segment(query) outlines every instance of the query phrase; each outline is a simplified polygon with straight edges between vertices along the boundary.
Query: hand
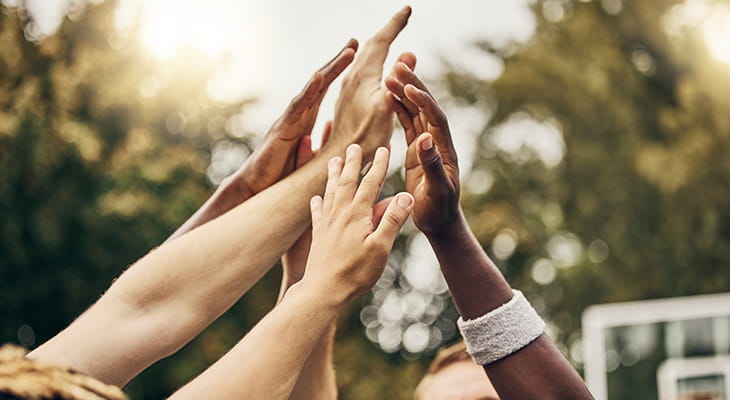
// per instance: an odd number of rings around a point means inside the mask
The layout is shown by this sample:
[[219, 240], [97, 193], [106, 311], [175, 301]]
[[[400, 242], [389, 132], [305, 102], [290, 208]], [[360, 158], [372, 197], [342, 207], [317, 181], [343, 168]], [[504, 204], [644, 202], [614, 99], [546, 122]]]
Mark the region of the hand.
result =
[[319, 106], [330, 84], [352, 61], [358, 45], [357, 41], [351, 39], [339, 54], [316, 72], [298, 96], [294, 98], [284, 113], [274, 124], [255, 151], [235, 173], [224, 179], [220, 186], [201, 208], [169, 237], [167, 241], [173, 240], [223, 214], [285, 177], [294, 169], [295, 155], [298, 147], [311, 145], [308, 138], [316, 119]]
[[391, 20], [364, 45], [359, 55], [353, 64], [351, 70], [344, 78], [341, 92], [336, 104], [333, 131], [333, 139], [331, 143], [335, 149], [341, 149], [353, 142], [361, 144], [364, 152], [367, 156], [371, 156], [377, 147], [388, 145], [393, 128], [393, 117], [384, 100], [386, 89], [381, 86], [383, 67], [390, 45], [406, 24], [411, 12], [410, 7], [406, 7], [393, 16]]
[[330, 84], [337, 78], [352, 61], [359, 44], [355, 39], [350, 39], [340, 53], [316, 72], [300, 93], [293, 100], [283, 114], [272, 126], [261, 143], [241, 167], [230, 177], [226, 179], [226, 185], [231, 187], [233, 192], [237, 195], [237, 204], [267, 188], [292, 172], [295, 167], [295, 154], [302, 138], [310, 134], [317, 117], [318, 110]]
[[396, 236], [407, 219], [413, 204], [413, 197], [407, 193], [400, 193], [388, 204], [383, 216], [376, 225], [373, 220], [375, 202], [386, 176], [389, 155], [387, 149], [382, 147], [377, 150], [371, 167], [358, 187], [359, 173], [362, 167], [362, 149], [355, 144], [348, 147], [345, 162], [339, 157], [332, 158], [328, 164], [328, 178], [324, 198], [315, 195], [311, 201], [313, 240], [302, 284], [313, 286], [318, 291], [343, 303], [369, 290], [381, 275]]
[[[389, 90], [388, 103], [395, 112], [404, 129], [408, 146], [405, 163], [406, 188], [415, 198], [413, 220], [417, 227], [427, 235], [436, 235], [447, 232], [450, 223], [457, 221], [460, 212], [459, 200], [460, 188], [457, 156], [453, 145], [446, 115], [411, 68], [402, 61], [395, 65], [392, 74], [385, 80]], [[410, 53], [405, 53], [399, 58], [411, 60], [415, 66], [415, 56]]]

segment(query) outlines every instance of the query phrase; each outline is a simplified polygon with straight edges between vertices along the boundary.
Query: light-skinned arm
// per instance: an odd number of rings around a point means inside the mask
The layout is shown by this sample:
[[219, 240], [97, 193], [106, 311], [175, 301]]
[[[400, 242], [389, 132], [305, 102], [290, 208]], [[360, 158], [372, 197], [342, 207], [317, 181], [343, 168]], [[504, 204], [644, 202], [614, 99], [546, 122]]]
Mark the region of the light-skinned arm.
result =
[[[332, 358], [332, 354], [336, 325], [334, 319], [317, 341], [303, 366], [289, 397], [292, 400], [303, 399], [301, 400], [316, 399], [324, 400], [337, 398], [336, 378]], [[302, 279], [306, 266], [306, 262], [309, 255], [312, 239], [311, 224], [282, 257], [282, 280], [277, 304], [281, 303], [287, 290]], [[314, 157], [311, 147], [301, 146], [297, 154], [296, 169], [300, 168]], [[327, 121], [322, 137], [322, 146], [326, 143], [331, 133], [332, 123]]]
[[[322, 192], [327, 178], [321, 173], [330, 157], [341, 155], [349, 143], [361, 143], [367, 153], [372, 153], [380, 143], [388, 143], [391, 134], [380, 121], [391, 118], [388, 107], [375, 108], [370, 97], [352, 97], [351, 102], [344, 102], [336, 109], [335, 122], [339, 115], [348, 115], [348, 120], [359, 120], [355, 130], [334, 129], [329, 142], [312, 161], [287, 177], [216, 218], [204, 215], [191, 225], [199, 226], [152, 251], [124, 272], [101, 298], [67, 328], [32, 352], [29, 357], [70, 367], [110, 384], [122, 386], [151, 364], [177, 351], [231, 306], [264, 274], [301, 234], [309, 224], [308, 198]], [[359, 56], [343, 85], [343, 93], [383, 91], [379, 82], [373, 85], [369, 64], [385, 58], [389, 45], [406, 24], [410, 11], [404, 8], [376, 35], [380, 40], [366, 44], [363, 49], [367, 56]], [[369, 79], [357, 78], [365, 72]]]
[[407, 219], [413, 204], [413, 197], [406, 193], [398, 194], [388, 205], [383, 217], [377, 224], [373, 221], [374, 205], [387, 172], [388, 150], [381, 147], [376, 151], [372, 166], [358, 187], [359, 173], [362, 167], [362, 152], [358, 144], [348, 147], [345, 163], [340, 157], [333, 158], [328, 165], [328, 180], [324, 198], [315, 195], [310, 202], [312, 218], [312, 244], [303, 278], [288, 290], [280, 303], [235, 346], [215, 364], [172, 396], [173, 400], [206, 398], [227, 399], [287, 399], [291, 395], [300, 373], [317, 343], [332, 325], [343, 307], [351, 300], [372, 288], [382, 272], [397, 234]]
[[[464, 216], [459, 201], [460, 188], [457, 157], [453, 145], [446, 115], [414, 72], [405, 63], [398, 63], [386, 81], [389, 91], [389, 102], [404, 127], [408, 148], [406, 158], [406, 188], [415, 198], [413, 218], [415, 224], [427, 237], [435, 252], [457, 308], [464, 320], [474, 319], [508, 302], [513, 296], [510, 286], [494, 263], [487, 256], [473, 234]], [[505, 358], [484, 366], [486, 372], [502, 400], [593, 399], [580, 377], [547, 336], [544, 334], [527, 346]], [[402, 57], [415, 57], [411, 54]]]

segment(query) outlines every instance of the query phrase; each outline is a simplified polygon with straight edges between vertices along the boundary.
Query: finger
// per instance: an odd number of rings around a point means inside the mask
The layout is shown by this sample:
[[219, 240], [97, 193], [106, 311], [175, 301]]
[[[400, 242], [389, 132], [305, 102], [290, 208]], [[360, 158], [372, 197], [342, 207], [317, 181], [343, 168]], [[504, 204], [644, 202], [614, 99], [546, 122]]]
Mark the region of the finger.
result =
[[322, 87], [322, 91], [326, 91], [327, 87], [347, 68], [353, 60], [358, 47], [358, 42], [354, 39], [350, 39], [343, 49], [331, 60], [320, 69], [324, 77], [324, 83]]
[[393, 74], [397, 80], [401, 82], [405, 85], [409, 84], [413, 85], [422, 90], [430, 94], [428, 88], [406, 63], [402, 62], [397, 62], [393, 68]]
[[365, 44], [361, 57], [356, 61], [358, 68], [362, 68], [363, 72], [379, 77], [382, 76], [383, 68], [383, 64], [387, 56], [390, 45], [406, 25], [411, 14], [411, 10], [410, 6], [406, 6], [392, 17], [390, 21]]
[[412, 85], [408, 84], [405, 88], [406, 95], [418, 106], [425, 116], [429, 124], [439, 130], [439, 136], [446, 136], [444, 137], [436, 137], [437, 141], [441, 139], [448, 139], [449, 143], [451, 140], [448, 130], [448, 123], [446, 115], [430, 94], [424, 91], [419, 89]]
[[323, 130], [320, 148], [324, 146], [328, 141], [332, 131], [333, 123], [332, 119], [325, 122], [325, 124]]
[[380, 223], [387, 208], [391, 202], [394, 198], [394, 196], [390, 196], [377, 202], [373, 207], [373, 213], [372, 217], [373, 227], [377, 227]]
[[317, 71], [298, 95], [294, 98], [285, 112], [284, 118], [284, 122], [288, 124], [292, 124], [298, 121], [301, 117], [303, 113], [313, 105], [317, 103], [321, 87], [322, 87], [324, 78], [322, 72]]
[[394, 241], [398, 233], [407, 220], [412, 208], [414, 201], [413, 197], [408, 193], [404, 192], [395, 196], [394, 200], [390, 202], [380, 222], [374, 232], [368, 238], [368, 240], [375, 240], [378, 245], [391, 248]]
[[381, 147], [376, 150], [372, 165], [360, 184], [355, 195], [355, 201], [368, 205], [372, 205], [375, 201], [381, 189], [387, 173], [389, 157], [389, 152], [385, 147]]
[[398, 62], [403, 62], [410, 70], [414, 71], [416, 66], [417, 60], [417, 59], [414, 53], [410, 52], [403, 52], [398, 56], [397, 61]]
[[436, 144], [434, 144], [432, 137], [430, 133], [424, 133], [417, 138], [417, 157], [424, 173], [424, 176], [427, 182], [438, 187], [447, 184], [449, 179], [444, 167], [442, 158], [439, 152]]
[[386, 103], [392, 111], [396, 113], [398, 119], [403, 127], [407, 144], [409, 144], [416, 138], [417, 132], [413, 124], [413, 118], [392, 92], [386, 91], [385, 96]]
[[346, 151], [346, 157], [344, 166], [338, 180], [337, 188], [334, 201], [334, 207], [339, 209], [351, 203], [357, 188], [360, 173], [362, 166], [362, 150], [358, 144], [351, 144]]
[[411, 115], [413, 117], [419, 115], [418, 106], [414, 104], [411, 100], [407, 98], [404, 92], [404, 84], [402, 83], [391, 75], [385, 78], [385, 84], [386, 88], [395, 94], [401, 102]]
[[315, 229], [318, 225], [321, 218], [322, 213], [323, 201], [322, 197], [315, 195], [310, 200], [310, 209], [312, 220], [312, 228]]
[[325, 213], [332, 209], [339, 179], [343, 166], [343, 161], [341, 157], [334, 157], [328, 161], [328, 179], [326, 185], [322, 208], [322, 212]]
[[308, 162], [314, 157], [314, 153], [311, 147], [311, 136], [305, 135], [301, 139], [297, 148], [297, 152], [295, 166], [296, 170]]

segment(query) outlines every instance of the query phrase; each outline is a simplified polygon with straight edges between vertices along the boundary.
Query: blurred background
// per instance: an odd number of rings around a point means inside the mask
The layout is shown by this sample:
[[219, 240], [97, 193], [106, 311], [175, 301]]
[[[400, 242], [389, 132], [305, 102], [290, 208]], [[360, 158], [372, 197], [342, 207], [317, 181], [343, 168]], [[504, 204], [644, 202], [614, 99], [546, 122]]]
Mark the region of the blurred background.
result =
[[[512, 284], [523, 290], [544, 318], [561, 350], [580, 371], [594, 360], [584, 356], [581, 314], [591, 305], [729, 292], [730, 283], [730, 0], [573, 1], [569, 0], [473, 0], [453, 3], [414, 0], [411, 21], [392, 48], [386, 71], [400, 51], [413, 50], [419, 57], [418, 69], [448, 113], [459, 153], [463, 187], [462, 201], [475, 235]], [[180, 1], [2, 0], [0, 19], [0, 340], [33, 348], [51, 337], [93, 303], [123, 269], [160, 243], [204, 201], [218, 183], [245, 160], [270, 125], [318, 67], [333, 56], [351, 36], [363, 42], [400, 8], [388, 1]], [[335, 355], [341, 399], [409, 399], [437, 348], [457, 340], [456, 314], [428, 243], [411, 225], [406, 227], [376, 288], [350, 306], [340, 320]], [[687, 322], [659, 318], [605, 327], [602, 364], [609, 386], [607, 399], [658, 399], [657, 368], [667, 358], [724, 354], [730, 347], [728, 313]], [[242, 300], [179, 353], [151, 367], [126, 388], [132, 399], [161, 399], [204, 370], [247, 332], [274, 304], [281, 274], [277, 265]], [[393, 139], [394, 158], [385, 194], [402, 190], [403, 137], [397, 131]], [[314, 135], [331, 116], [338, 89], [337, 81], [325, 101]], [[728, 297], [714, 297], [702, 309], [728, 303]], [[692, 388], [704, 378], [681, 383]], [[714, 377], [706, 386], [722, 387]]]

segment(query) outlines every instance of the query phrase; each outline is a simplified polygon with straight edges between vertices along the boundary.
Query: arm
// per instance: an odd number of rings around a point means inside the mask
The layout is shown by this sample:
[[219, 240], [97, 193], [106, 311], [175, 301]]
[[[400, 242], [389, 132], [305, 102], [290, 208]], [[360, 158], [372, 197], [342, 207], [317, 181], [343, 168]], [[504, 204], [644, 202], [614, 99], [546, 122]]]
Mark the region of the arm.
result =
[[[474, 319], [508, 302], [513, 296], [510, 286], [498, 269], [484, 252], [468, 226], [459, 204], [459, 181], [457, 158], [453, 146], [446, 116], [423, 84], [407, 65], [399, 62], [386, 82], [390, 91], [389, 102], [404, 127], [409, 146], [406, 161], [406, 186], [415, 199], [413, 218], [415, 225], [424, 232], [436, 253], [456, 306], [463, 319]], [[501, 399], [593, 399], [578, 374], [545, 334], [520, 350], [500, 360], [483, 366]]]
[[[304, 230], [308, 224], [307, 198], [322, 192], [326, 179], [320, 173], [330, 157], [342, 154], [350, 142], [364, 143], [366, 151], [373, 152], [377, 143], [387, 141], [391, 134], [372, 122], [383, 120], [382, 114], [390, 111], [353, 103], [344, 104], [338, 111], [358, 110], [359, 123], [356, 130], [333, 131], [331, 140], [311, 162], [247, 201], [231, 208], [228, 212], [155, 249], [122, 274], [99, 300], [67, 328], [32, 352], [28, 357], [68, 366], [105, 382], [122, 386], [152, 363], [175, 352], [194, 337], [240, 298], [276, 261]], [[371, 57], [359, 57], [355, 64], [367, 62], [387, 51], [388, 45], [405, 25], [409, 13], [399, 12], [378, 34], [386, 44], [377, 48], [367, 45], [363, 48]], [[359, 66], [350, 73], [344, 89], [355, 85], [358, 91], [378, 90], [364, 84], [358, 77], [364, 67]], [[200, 224], [214, 216], [207, 214], [190, 225]]]
[[294, 168], [294, 154], [297, 150], [297, 145], [306, 145], [301, 141], [307, 141], [315, 122], [320, 105], [330, 85], [352, 61], [359, 44], [356, 40], [350, 39], [340, 53], [316, 72], [300, 93], [294, 98], [280, 118], [274, 123], [253, 153], [235, 173], [223, 180], [212, 196], [182, 225], [168, 238], [166, 242], [173, 240], [201, 225], [221, 215], [290, 174]]
[[[336, 379], [332, 359], [332, 352], [334, 341], [336, 325], [334, 319], [318, 339], [302, 368], [289, 398], [294, 399], [337, 399]], [[282, 302], [285, 294], [291, 286], [300, 281], [303, 277], [312, 239], [311, 225], [304, 232], [282, 257], [282, 281], [277, 305]], [[303, 146], [298, 152], [296, 163], [298, 169], [311, 160], [314, 155], [310, 147]], [[331, 132], [332, 124], [329, 120], [325, 125], [322, 141], [322, 146], [326, 143]]]
[[287, 291], [282, 301], [247, 335], [228, 353], [202, 374], [173, 395], [171, 399], [185, 399], [212, 398], [229, 399], [245, 398], [288, 399], [299, 374], [317, 342], [334, 322], [339, 312], [348, 301], [362, 294], [373, 286], [383, 270], [397, 233], [408, 217], [414, 199], [406, 193], [400, 194], [388, 206], [384, 216], [377, 226], [372, 222], [373, 206], [386, 175], [388, 152], [384, 147], [377, 150], [372, 167], [358, 187], [358, 178], [362, 163], [362, 154], [358, 145], [348, 147], [346, 163], [337, 157], [330, 160], [327, 187], [324, 198], [317, 196], [312, 198], [311, 205], [313, 236], [311, 251], [302, 280]]

